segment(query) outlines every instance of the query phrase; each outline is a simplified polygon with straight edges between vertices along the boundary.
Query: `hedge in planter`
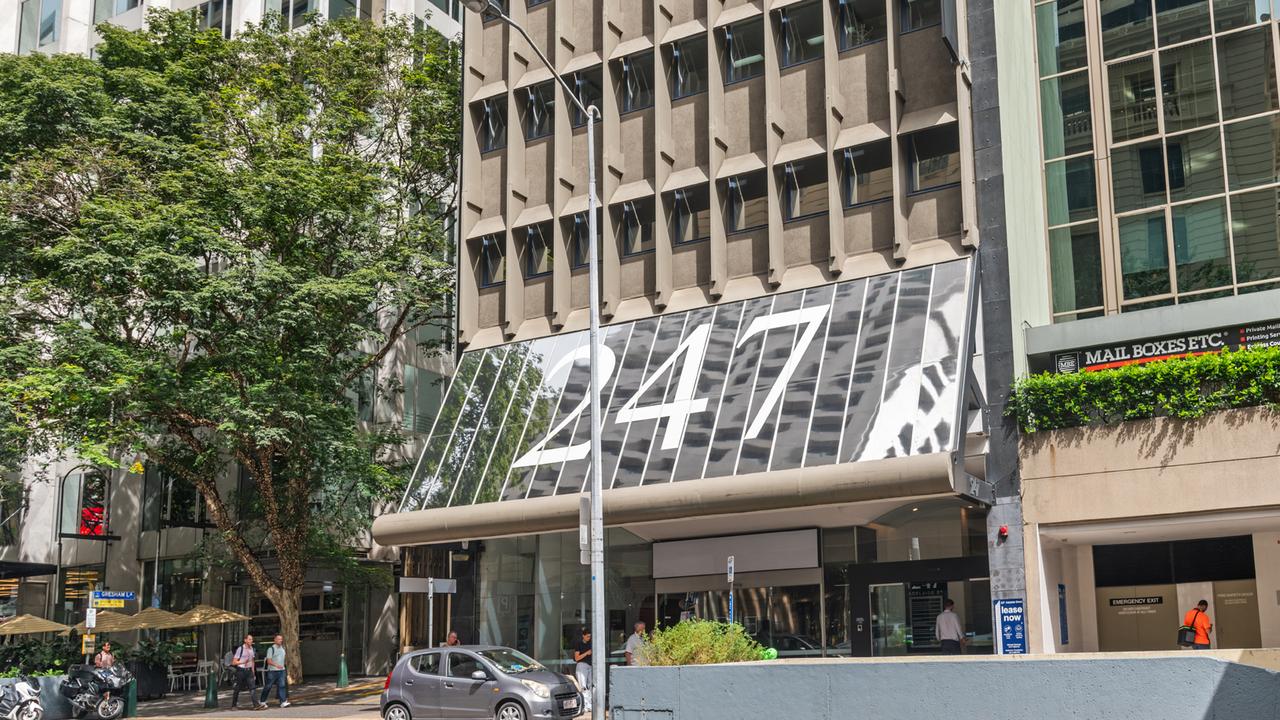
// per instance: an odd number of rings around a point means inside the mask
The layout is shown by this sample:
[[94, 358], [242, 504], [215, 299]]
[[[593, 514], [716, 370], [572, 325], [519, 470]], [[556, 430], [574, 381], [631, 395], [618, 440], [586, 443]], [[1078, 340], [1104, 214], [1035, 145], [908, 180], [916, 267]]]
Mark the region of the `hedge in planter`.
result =
[[691, 665], [752, 661], [761, 659], [764, 648], [750, 636], [742, 625], [735, 623], [724, 623], [698, 619], [690, 619], [669, 627], [656, 629], [647, 638], [644, 649], [645, 657], [649, 665], [660, 666]]
[[1008, 401], [1008, 414], [1016, 418], [1023, 432], [1032, 432], [1165, 416], [1186, 419], [1197, 418], [1216, 410], [1280, 404], [1280, 347], [1273, 347], [1216, 353], [1091, 372], [1036, 375], [1017, 381]]

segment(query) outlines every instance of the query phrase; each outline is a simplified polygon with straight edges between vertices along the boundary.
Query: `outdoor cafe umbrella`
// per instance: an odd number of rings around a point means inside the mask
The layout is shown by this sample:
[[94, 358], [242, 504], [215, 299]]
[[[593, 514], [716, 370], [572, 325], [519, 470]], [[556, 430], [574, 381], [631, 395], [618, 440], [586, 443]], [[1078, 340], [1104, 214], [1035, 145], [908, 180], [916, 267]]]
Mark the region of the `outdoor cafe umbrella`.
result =
[[196, 606], [179, 616], [175, 624], [168, 627], [183, 627], [230, 623], [250, 620], [248, 616], [208, 605], [202, 604]]
[[150, 607], [132, 616], [133, 628], [141, 630], [160, 630], [183, 626], [180, 615], [157, 608]]
[[0, 625], [0, 635], [6, 636], [52, 632], [61, 632], [69, 630], [69, 626], [29, 614], [25, 614], [13, 618]]
[[[132, 622], [132, 616], [107, 610], [98, 610], [96, 614], [96, 622], [92, 632], [97, 633], [129, 632], [138, 629]], [[86, 623], [82, 621], [74, 627], [76, 632], [82, 634], [90, 632], [86, 627]]]

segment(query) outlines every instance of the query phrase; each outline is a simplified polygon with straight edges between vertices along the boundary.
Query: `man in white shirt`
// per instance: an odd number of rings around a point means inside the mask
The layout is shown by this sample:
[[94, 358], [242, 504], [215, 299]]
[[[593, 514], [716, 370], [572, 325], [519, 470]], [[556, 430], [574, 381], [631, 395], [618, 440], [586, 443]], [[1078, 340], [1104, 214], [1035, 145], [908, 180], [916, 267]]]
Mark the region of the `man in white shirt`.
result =
[[937, 616], [935, 630], [936, 638], [940, 644], [942, 654], [953, 655], [961, 654], [965, 638], [960, 619], [954, 611], [955, 602], [948, 597], [944, 602], [944, 611]]
[[647, 665], [647, 660], [644, 654], [644, 647], [646, 631], [646, 625], [643, 621], [639, 621], [634, 624], [634, 633], [627, 639], [624, 650], [627, 665]]

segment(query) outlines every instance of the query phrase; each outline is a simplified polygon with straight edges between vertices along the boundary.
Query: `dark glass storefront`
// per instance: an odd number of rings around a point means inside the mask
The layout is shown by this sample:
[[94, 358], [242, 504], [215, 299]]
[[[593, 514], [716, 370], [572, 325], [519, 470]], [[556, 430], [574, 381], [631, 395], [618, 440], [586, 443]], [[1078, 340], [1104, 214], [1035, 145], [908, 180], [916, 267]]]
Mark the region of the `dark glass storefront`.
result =
[[[986, 508], [957, 498], [942, 498], [905, 504], [865, 524], [821, 529], [815, 533], [817, 565], [740, 574], [735, 579], [733, 617], [765, 646], [776, 648], [781, 657], [922, 655], [940, 652], [933, 628], [946, 598], [953, 599], [969, 640], [967, 653], [992, 653], [992, 621], [985, 534]], [[555, 668], [570, 670], [571, 650], [581, 628], [591, 622], [588, 572], [580, 563], [577, 533], [558, 533], [470, 543], [463, 562], [452, 563], [460, 587], [450, 610], [449, 625], [467, 641], [512, 646]], [[726, 620], [729, 616], [729, 589], [724, 574], [654, 579], [654, 544], [627, 529], [611, 528], [607, 534], [607, 641], [611, 662], [621, 662], [621, 648], [635, 621], [642, 620], [650, 627], [670, 625], [691, 618]]]

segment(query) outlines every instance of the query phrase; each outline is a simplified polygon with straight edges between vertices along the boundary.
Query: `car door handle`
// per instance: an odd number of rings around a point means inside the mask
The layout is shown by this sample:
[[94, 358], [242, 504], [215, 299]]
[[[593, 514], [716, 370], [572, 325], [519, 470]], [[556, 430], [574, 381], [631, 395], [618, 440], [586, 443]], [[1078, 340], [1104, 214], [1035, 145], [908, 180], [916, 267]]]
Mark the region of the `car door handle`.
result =
[[408, 685], [412, 685], [414, 684], [414, 680], [410, 679], [404, 681], [404, 684]]
[[444, 685], [445, 688], [450, 688], [450, 689], [454, 688], [454, 684], [450, 682], [445, 682]]

